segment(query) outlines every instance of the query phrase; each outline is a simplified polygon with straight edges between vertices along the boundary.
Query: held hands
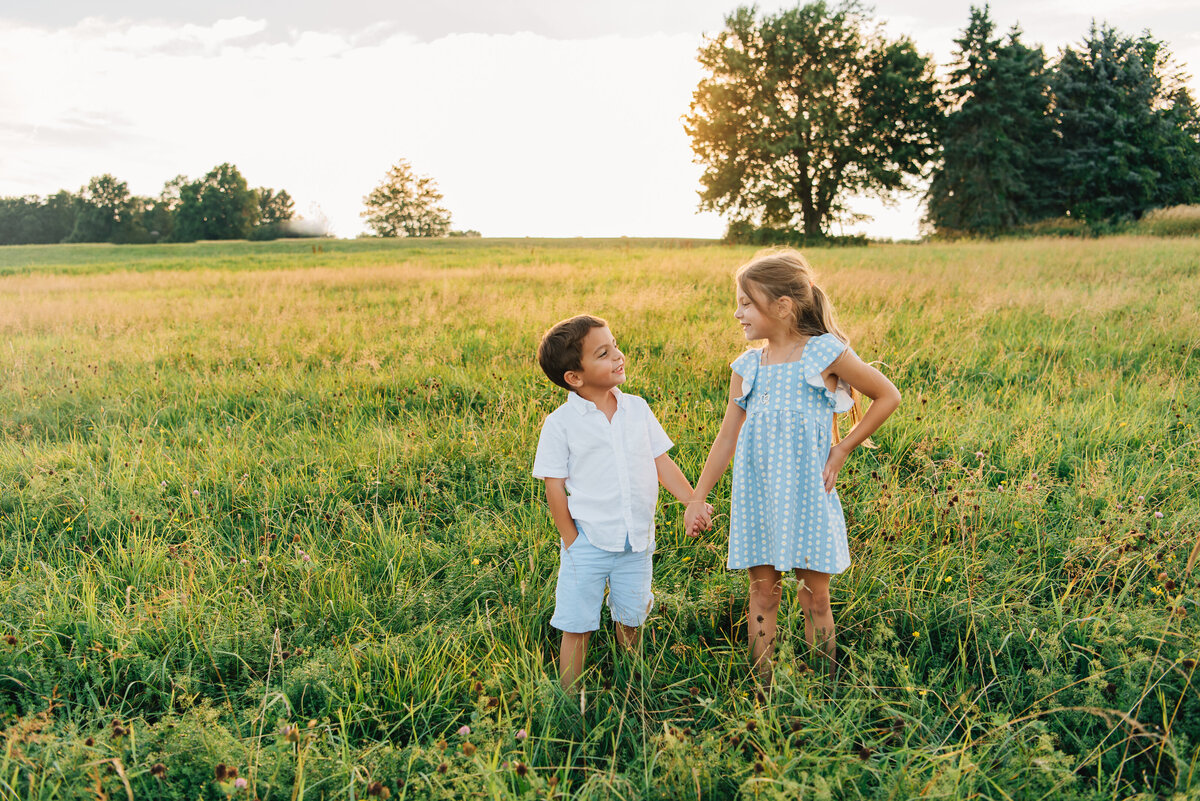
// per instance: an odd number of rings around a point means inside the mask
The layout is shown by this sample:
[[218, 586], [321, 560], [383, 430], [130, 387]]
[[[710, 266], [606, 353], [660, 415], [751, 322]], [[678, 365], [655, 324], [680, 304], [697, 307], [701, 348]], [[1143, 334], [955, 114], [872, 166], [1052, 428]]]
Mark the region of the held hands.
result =
[[828, 494], [832, 492], [835, 486], [838, 473], [844, 464], [848, 456], [848, 452], [839, 443], [831, 447], [827, 461], [822, 471], [822, 477], [825, 494]]
[[711, 519], [713, 511], [713, 506], [702, 499], [693, 499], [687, 505], [685, 513], [685, 530], [690, 537], [697, 537], [701, 531], [709, 531], [712, 526]]

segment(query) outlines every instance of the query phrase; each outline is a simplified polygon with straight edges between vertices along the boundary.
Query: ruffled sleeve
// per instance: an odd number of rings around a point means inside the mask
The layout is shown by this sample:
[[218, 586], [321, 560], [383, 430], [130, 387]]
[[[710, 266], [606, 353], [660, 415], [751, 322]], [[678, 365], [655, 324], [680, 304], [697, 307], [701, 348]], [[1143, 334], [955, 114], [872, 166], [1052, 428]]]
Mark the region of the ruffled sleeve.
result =
[[849, 346], [832, 334], [826, 333], [812, 340], [806, 347], [804, 355], [808, 362], [804, 369], [806, 382], [823, 393], [833, 412], [842, 413], [849, 411], [854, 405], [850, 386], [839, 377], [836, 389], [831, 392], [826, 386], [821, 373], [831, 365], [835, 359], [847, 350], [853, 351]]
[[757, 349], [749, 349], [730, 364], [733, 372], [742, 377], [741, 396], [734, 399], [741, 408], [746, 409], [748, 397], [752, 390], [761, 359], [761, 351]]

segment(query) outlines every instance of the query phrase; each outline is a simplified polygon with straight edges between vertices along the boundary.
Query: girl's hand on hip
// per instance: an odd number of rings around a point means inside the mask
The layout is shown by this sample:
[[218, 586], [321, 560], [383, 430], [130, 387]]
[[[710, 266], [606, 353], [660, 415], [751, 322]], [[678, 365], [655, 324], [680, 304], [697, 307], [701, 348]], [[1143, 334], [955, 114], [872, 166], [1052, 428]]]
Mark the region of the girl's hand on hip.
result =
[[824, 491], [828, 494], [834, 490], [838, 473], [844, 464], [848, 456], [848, 452], [843, 449], [840, 443], [831, 447], [827, 461], [822, 472], [822, 476]]

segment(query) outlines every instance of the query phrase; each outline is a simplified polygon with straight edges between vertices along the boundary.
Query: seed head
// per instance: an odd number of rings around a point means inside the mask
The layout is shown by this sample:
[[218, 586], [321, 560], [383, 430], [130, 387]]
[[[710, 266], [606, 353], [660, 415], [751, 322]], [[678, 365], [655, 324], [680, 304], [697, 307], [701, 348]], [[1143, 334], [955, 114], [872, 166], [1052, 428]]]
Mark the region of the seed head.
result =
[[165, 775], [166, 769], [165, 765], [160, 762], [154, 764], [150, 769], [151, 775], [157, 778], [161, 778]]

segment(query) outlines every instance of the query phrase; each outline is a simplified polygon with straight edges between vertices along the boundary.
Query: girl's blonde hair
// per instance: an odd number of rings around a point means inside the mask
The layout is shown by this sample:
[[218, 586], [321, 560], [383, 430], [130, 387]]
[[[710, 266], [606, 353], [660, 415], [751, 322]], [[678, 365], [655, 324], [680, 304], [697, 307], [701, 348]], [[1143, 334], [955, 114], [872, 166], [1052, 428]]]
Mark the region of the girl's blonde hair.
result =
[[[837, 325], [832, 304], [825, 292], [814, 282], [814, 272], [800, 252], [789, 249], [761, 251], [750, 261], [737, 270], [735, 277], [738, 288], [759, 306], [757, 295], [764, 296], [769, 304], [781, 298], [791, 298], [792, 328], [799, 334], [811, 337], [831, 333], [849, 346], [851, 341]], [[863, 417], [862, 394], [852, 388], [851, 394], [854, 404], [847, 414], [852, 428]], [[836, 418], [833, 427], [833, 439], [835, 443], [841, 440]], [[750, 292], [751, 285], [759, 292]], [[870, 443], [863, 444], [872, 447]]]

